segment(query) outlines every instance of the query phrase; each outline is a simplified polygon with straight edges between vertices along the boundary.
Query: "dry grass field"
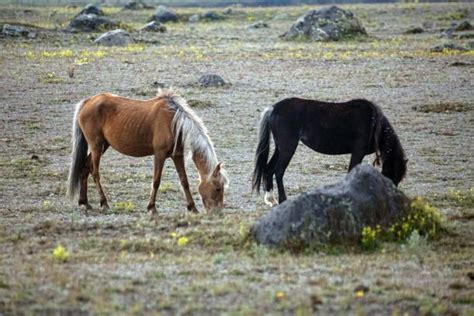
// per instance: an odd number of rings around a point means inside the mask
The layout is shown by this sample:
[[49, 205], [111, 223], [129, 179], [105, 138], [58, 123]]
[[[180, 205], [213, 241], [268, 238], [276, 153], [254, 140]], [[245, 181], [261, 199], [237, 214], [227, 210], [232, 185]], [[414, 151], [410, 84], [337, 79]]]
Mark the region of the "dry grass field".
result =
[[[123, 47], [103, 47], [92, 44], [99, 33], [68, 33], [63, 30], [79, 8], [27, 8], [0, 6], [0, 22], [39, 28], [34, 39], [0, 36], [0, 315], [175, 314], [265, 314], [474, 315], [474, 51], [445, 50], [436, 54], [429, 49], [447, 40], [440, 35], [453, 22], [474, 21], [474, 5], [466, 3], [341, 6], [359, 17], [370, 35], [366, 40], [329, 43], [289, 42], [279, 38], [301, 14], [314, 7], [238, 8], [225, 21], [192, 23], [183, 22], [167, 24], [167, 33], [147, 34], [135, 32], [154, 11], [125, 12], [118, 8], [105, 8], [106, 13], [131, 32], [137, 43]], [[386, 243], [372, 253], [353, 248], [330, 247], [317, 252], [297, 254], [268, 249], [244, 239], [248, 230], [268, 209], [261, 196], [251, 195], [250, 182], [260, 114], [264, 108], [290, 96], [336, 101], [365, 97], [379, 105], [394, 126], [409, 157], [408, 176], [399, 186], [409, 197], [422, 196], [443, 214], [446, 231], [438, 240], [418, 240], [403, 244]], [[220, 161], [224, 162], [231, 182], [222, 214], [188, 214], [174, 166], [168, 161], [157, 199], [158, 219], [152, 222], [146, 210], [152, 171], [152, 158], [128, 158], [109, 149], [101, 163], [102, 181], [113, 209], [105, 213], [98, 208], [98, 197], [92, 185], [89, 191], [94, 210], [86, 214], [65, 198], [70, 148], [70, 132], [75, 102], [103, 91], [142, 99], [155, 95], [154, 81], [173, 87], [192, 102], [208, 128]], [[285, 177], [288, 196], [337, 181], [344, 176], [350, 156], [324, 156], [300, 145]], [[219, 88], [204, 88], [195, 84], [201, 75], [209, 73], [220, 74], [230, 85]], [[187, 166], [196, 202], [197, 174], [191, 161]], [[473, 31], [451, 40], [463, 46], [473, 39]], [[260, 20], [268, 22], [269, 28], [250, 30], [246, 26]], [[411, 25], [425, 26], [425, 33], [404, 34]], [[204, 9], [188, 8], [176, 11], [187, 16]], [[73, 79], [67, 75], [70, 65], [76, 67]]]

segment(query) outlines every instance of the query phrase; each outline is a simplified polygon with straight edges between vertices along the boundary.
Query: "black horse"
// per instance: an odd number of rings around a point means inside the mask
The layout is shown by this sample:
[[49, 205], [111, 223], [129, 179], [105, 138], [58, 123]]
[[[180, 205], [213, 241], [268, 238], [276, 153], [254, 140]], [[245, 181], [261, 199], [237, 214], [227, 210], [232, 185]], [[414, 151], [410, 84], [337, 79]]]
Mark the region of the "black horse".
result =
[[[407, 159], [398, 137], [391, 125], [378, 106], [366, 100], [358, 99], [342, 103], [332, 103], [296, 98], [289, 98], [276, 103], [273, 107], [267, 108], [262, 115], [260, 126], [259, 139], [255, 157], [255, 166], [252, 182], [252, 189], [259, 191], [263, 178], [263, 188], [266, 192], [265, 201], [271, 205], [276, 203], [271, 192], [273, 188], [273, 177], [275, 173], [280, 203], [286, 200], [286, 196], [283, 183], [283, 175], [300, 141], [315, 151], [330, 155], [351, 154], [349, 171], [363, 160], [364, 156], [375, 152], [376, 156], [374, 165], [382, 163], [382, 174], [391, 179], [396, 186], [405, 177]], [[274, 134], [275, 150], [271, 159], [267, 163], [270, 149], [270, 134]]]

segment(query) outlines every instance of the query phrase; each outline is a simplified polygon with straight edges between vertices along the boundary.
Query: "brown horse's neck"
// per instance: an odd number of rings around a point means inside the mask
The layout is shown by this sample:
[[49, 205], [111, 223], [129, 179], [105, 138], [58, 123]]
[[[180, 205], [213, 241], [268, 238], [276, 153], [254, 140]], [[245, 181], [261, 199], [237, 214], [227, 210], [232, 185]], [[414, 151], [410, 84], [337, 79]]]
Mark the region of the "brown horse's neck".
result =
[[209, 164], [208, 159], [210, 159], [209, 157], [205, 157], [202, 153], [198, 152], [194, 152], [192, 156], [192, 158], [195, 164], [199, 174], [201, 180], [203, 179], [207, 179], [214, 169], [217, 164], [217, 162], [212, 161], [212, 164]]

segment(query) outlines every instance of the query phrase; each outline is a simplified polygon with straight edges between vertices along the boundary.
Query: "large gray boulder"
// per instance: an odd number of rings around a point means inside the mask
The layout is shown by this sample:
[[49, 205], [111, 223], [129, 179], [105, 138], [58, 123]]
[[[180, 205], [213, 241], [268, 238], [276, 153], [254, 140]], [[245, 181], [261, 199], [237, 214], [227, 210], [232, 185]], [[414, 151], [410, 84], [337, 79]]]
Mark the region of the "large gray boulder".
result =
[[130, 44], [134, 42], [133, 38], [131, 37], [129, 33], [121, 29], [117, 29], [117, 30], [110, 31], [103, 34], [98, 37], [94, 42], [97, 44], [107, 46], [124, 46]]
[[162, 23], [171, 22], [176, 22], [178, 21], [178, 17], [176, 13], [167, 7], [160, 4], [153, 15], [150, 20], [153, 21], [157, 21]]
[[198, 85], [202, 87], [220, 87], [228, 85], [222, 77], [216, 74], [208, 74], [201, 76], [198, 80]]
[[302, 16], [293, 24], [288, 32], [281, 36], [288, 39], [302, 38], [317, 41], [336, 41], [367, 35], [366, 31], [360, 22], [350, 11], [346, 11], [335, 6], [331, 6], [320, 10], [310, 10], [307, 14]]
[[118, 24], [109, 18], [103, 16], [99, 16], [94, 14], [82, 14], [75, 17], [70, 23], [67, 29], [70, 31], [77, 31], [88, 32], [113, 28]]
[[362, 228], [366, 226], [374, 227], [378, 225], [386, 229], [409, 210], [409, 199], [387, 178], [374, 168], [368, 165], [357, 165], [341, 182], [320, 188], [308, 193], [303, 193], [276, 206], [260, 219], [255, 227], [254, 233], [257, 242], [266, 245], [275, 246], [292, 250], [299, 250], [328, 243], [354, 243], [360, 240]]

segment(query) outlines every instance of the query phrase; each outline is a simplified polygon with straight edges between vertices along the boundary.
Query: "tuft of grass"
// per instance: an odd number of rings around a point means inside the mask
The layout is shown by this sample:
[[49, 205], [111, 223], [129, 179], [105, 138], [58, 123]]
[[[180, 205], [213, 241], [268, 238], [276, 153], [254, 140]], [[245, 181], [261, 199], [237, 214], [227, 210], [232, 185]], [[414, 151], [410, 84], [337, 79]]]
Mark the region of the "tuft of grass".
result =
[[115, 202], [113, 205], [113, 206], [116, 211], [123, 212], [130, 212], [134, 210], [135, 209], [135, 205], [131, 201], [127, 201], [125, 202]]
[[448, 200], [455, 202], [457, 206], [470, 208], [474, 207], [474, 187], [471, 187], [469, 191], [463, 192], [459, 190], [450, 190], [448, 194], [447, 195]]
[[64, 81], [64, 79], [59, 76], [54, 72], [50, 72], [43, 76], [42, 81], [44, 83], [56, 84], [63, 83]]
[[411, 107], [416, 111], [426, 113], [440, 113], [461, 112], [467, 112], [472, 110], [472, 105], [461, 102], [438, 102], [431, 104], [424, 104]]

